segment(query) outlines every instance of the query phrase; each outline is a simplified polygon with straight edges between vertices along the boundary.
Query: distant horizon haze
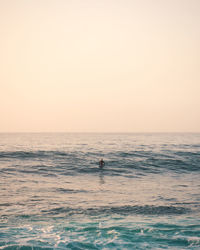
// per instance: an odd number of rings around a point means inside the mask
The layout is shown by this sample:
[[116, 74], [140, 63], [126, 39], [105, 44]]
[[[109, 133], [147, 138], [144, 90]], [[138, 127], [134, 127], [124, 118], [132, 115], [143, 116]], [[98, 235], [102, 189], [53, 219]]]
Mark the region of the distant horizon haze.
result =
[[92, 131], [94, 132], [88, 131], [44, 131], [23, 131], [12, 131], [8, 132], [4, 131], [5, 132], [0, 132], [0, 134], [133, 134], [137, 135], [144, 134], [148, 135], [155, 134], [187, 134], [200, 134], [200, 132], [199, 131], [193, 132], [188, 131], [186, 132], [175, 131], [165, 132], [162, 131], [158, 132], [157, 131], [151, 132], [145, 132], [139, 131], [135, 132], [127, 131], [128, 132], [120, 131], [122, 132], [118, 131], [115, 132], [111, 131], [103, 131], [105, 132], [97, 131]]

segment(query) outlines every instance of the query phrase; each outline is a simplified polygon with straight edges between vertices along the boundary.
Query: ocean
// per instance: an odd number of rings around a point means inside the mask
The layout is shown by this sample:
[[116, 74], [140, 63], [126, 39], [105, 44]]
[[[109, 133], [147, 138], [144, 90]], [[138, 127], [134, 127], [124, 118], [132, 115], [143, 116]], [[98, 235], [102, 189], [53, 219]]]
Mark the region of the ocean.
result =
[[[89, 133], [0, 133], [0, 249], [103, 249], [200, 249], [200, 134], [184, 133], [149, 134]], [[99, 169], [98, 163], [102, 157], [106, 163], [103, 169]]]

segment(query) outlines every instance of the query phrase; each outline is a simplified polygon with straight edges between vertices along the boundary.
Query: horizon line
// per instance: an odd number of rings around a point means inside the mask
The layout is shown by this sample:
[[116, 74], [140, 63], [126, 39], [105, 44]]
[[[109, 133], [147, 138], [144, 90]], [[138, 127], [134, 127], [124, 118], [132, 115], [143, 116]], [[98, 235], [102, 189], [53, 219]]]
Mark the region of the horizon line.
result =
[[200, 131], [134, 131], [126, 131], [128, 132], [123, 131], [119, 131], [115, 132], [111, 131], [104, 131], [106, 132], [100, 131], [62, 131], [0, 131], [0, 134], [40, 134], [44, 133], [49, 134], [86, 134], [196, 134], [200, 133]]

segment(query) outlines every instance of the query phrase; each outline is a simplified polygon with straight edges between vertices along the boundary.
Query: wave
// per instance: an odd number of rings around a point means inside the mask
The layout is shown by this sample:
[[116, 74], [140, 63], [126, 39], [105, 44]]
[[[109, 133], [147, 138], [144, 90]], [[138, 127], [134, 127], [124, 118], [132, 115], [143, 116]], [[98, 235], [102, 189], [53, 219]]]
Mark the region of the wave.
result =
[[[199, 158], [200, 160], [200, 152], [168, 151], [164, 152], [142, 151], [129, 151], [131, 152], [121, 151], [107, 152], [104, 157], [106, 165], [103, 171], [106, 174], [118, 175], [123, 174], [132, 174], [134, 170], [144, 173], [161, 173], [165, 171], [187, 172], [188, 171], [200, 171]], [[101, 152], [75, 151], [57, 151], [40, 150], [36, 151], [0, 151], [0, 161], [7, 162], [16, 163], [16, 160], [24, 163], [19, 166], [31, 162], [26, 169], [16, 168], [16, 171], [31, 172], [30, 168], [34, 168], [33, 172], [43, 171], [60, 172], [64, 174], [87, 173], [95, 173], [99, 171], [98, 166], [98, 161], [101, 156]], [[36, 165], [38, 161], [41, 165]], [[11, 167], [7, 170], [11, 171]], [[6, 170], [4, 166], [4, 171]]]
[[[1, 243], [0, 249], [8, 250], [31, 250], [70, 249], [159, 249], [163, 248], [168, 249], [199, 249], [200, 244], [199, 227], [191, 231], [191, 227], [174, 224], [159, 224], [133, 225], [131, 227], [123, 222], [119, 225], [116, 221], [114, 225], [102, 225], [102, 223], [80, 223], [74, 222], [76, 223], [61, 226], [57, 228], [53, 226], [46, 226], [42, 225], [36, 228], [35, 227], [29, 228], [28, 233], [25, 227], [20, 230], [21, 235], [19, 235], [19, 231], [15, 231], [18, 235], [18, 240], [10, 240], [8, 239]], [[20, 244], [20, 239], [22, 239]]]
[[14, 214], [10, 211], [2, 213], [2, 219], [8, 220], [9, 218], [13, 220], [15, 218], [16, 221], [28, 220], [29, 221], [42, 221], [58, 219], [71, 218], [76, 218], [80, 216], [98, 217], [102, 217], [113, 216], [117, 215], [122, 216], [140, 215], [145, 216], [178, 216], [187, 214], [191, 214], [195, 211], [187, 206], [169, 205], [162, 205], [158, 206], [154, 205], [125, 205], [121, 206], [110, 206], [90, 207], [84, 208], [86, 207], [74, 207], [62, 206], [46, 209], [42, 209], [36, 213], [36, 211], [31, 214], [21, 213], [16, 213]]
[[[48, 241], [48, 239], [42, 239], [42, 241], [36, 240], [33, 237], [32, 243], [26, 244], [12, 244], [12, 242], [5, 242], [5, 245], [1, 246], [0, 245], [0, 249], [5, 250], [53, 250], [58, 249], [62, 250], [67, 249], [92, 249], [96, 250], [103, 249], [152, 249], [152, 245], [154, 249], [199, 249], [200, 243], [200, 239], [198, 236], [192, 237], [185, 235], [181, 235], [175, 231], [176, 235], [172, 232], [166, 231], [149, 232], [142, 229], [138, 230], [133, 230], [127, 229], [120, 231], [116, 228], [109, 230], [109, 228], [99, 230], [94, 228], [92, 232], [88, 228], [74, 232], [74, 237], [67, 237], [70, 239], [67, 239], [62, 235], [63, 240], [61, 241], [53, 239], [53, 244]], [[58, 240], [61, 236], [57, 236]]]
[[56, 157], [62, 156], [60, 157], [69, 155], [68, 154], [64, 152], [60, 151], [53, 151], [40, 150], [36, 151], [1, 151], [0, 154], [0, 158], [10, 159], [14, 158], [19, 159], [25, 159], [44, 158], [56, 156], [58, 156]]
[[56, 248], [52, 247], [54, 248], [48, 247], [39, 247], [36, 245], [37, 246], [28, 245], [24, 245], [18, 244], [20, 245], [15, 244], [17, 245], [13, 244], [6, 244], [8, 245], [0, 246], [0, 249], [5, 250], [52, 250]]
[[82, 208], [62, 207], [58, 207], [53, 209], [47, 210], [43, 210], [40, 212], [53, 216], [62, 215], [63, 218], [64, 214], [66, 216], [70, 216], [79, 214], [81, 215], [98, 216], [103, 214], [104, 215], [114, 215], [112, 214], [127, 215], [137, 214], [140, 215], [154, 215], [158, 216], [169, 215], [180, 215], [185, 214], [190, 212], [192, 211], [188, 208], [179, 206], [153, 206], [148, 205], [142, 206], [134, 205], [136, 206], [124, 205], [126, 206], [121, 206], [111, 207], [107, 206], [92, 208]]

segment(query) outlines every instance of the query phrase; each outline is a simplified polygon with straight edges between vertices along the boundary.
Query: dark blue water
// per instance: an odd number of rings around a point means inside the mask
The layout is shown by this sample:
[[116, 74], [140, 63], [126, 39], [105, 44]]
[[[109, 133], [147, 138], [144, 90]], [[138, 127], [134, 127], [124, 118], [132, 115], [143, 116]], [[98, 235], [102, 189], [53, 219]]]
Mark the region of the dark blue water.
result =
[[[155, 249], [200, 249], [200, 134], [61, 134], [0, 134], [0, 249]], [[98, 168], [98, 160], [103, 158], [106, 164], [103, 170]]]

